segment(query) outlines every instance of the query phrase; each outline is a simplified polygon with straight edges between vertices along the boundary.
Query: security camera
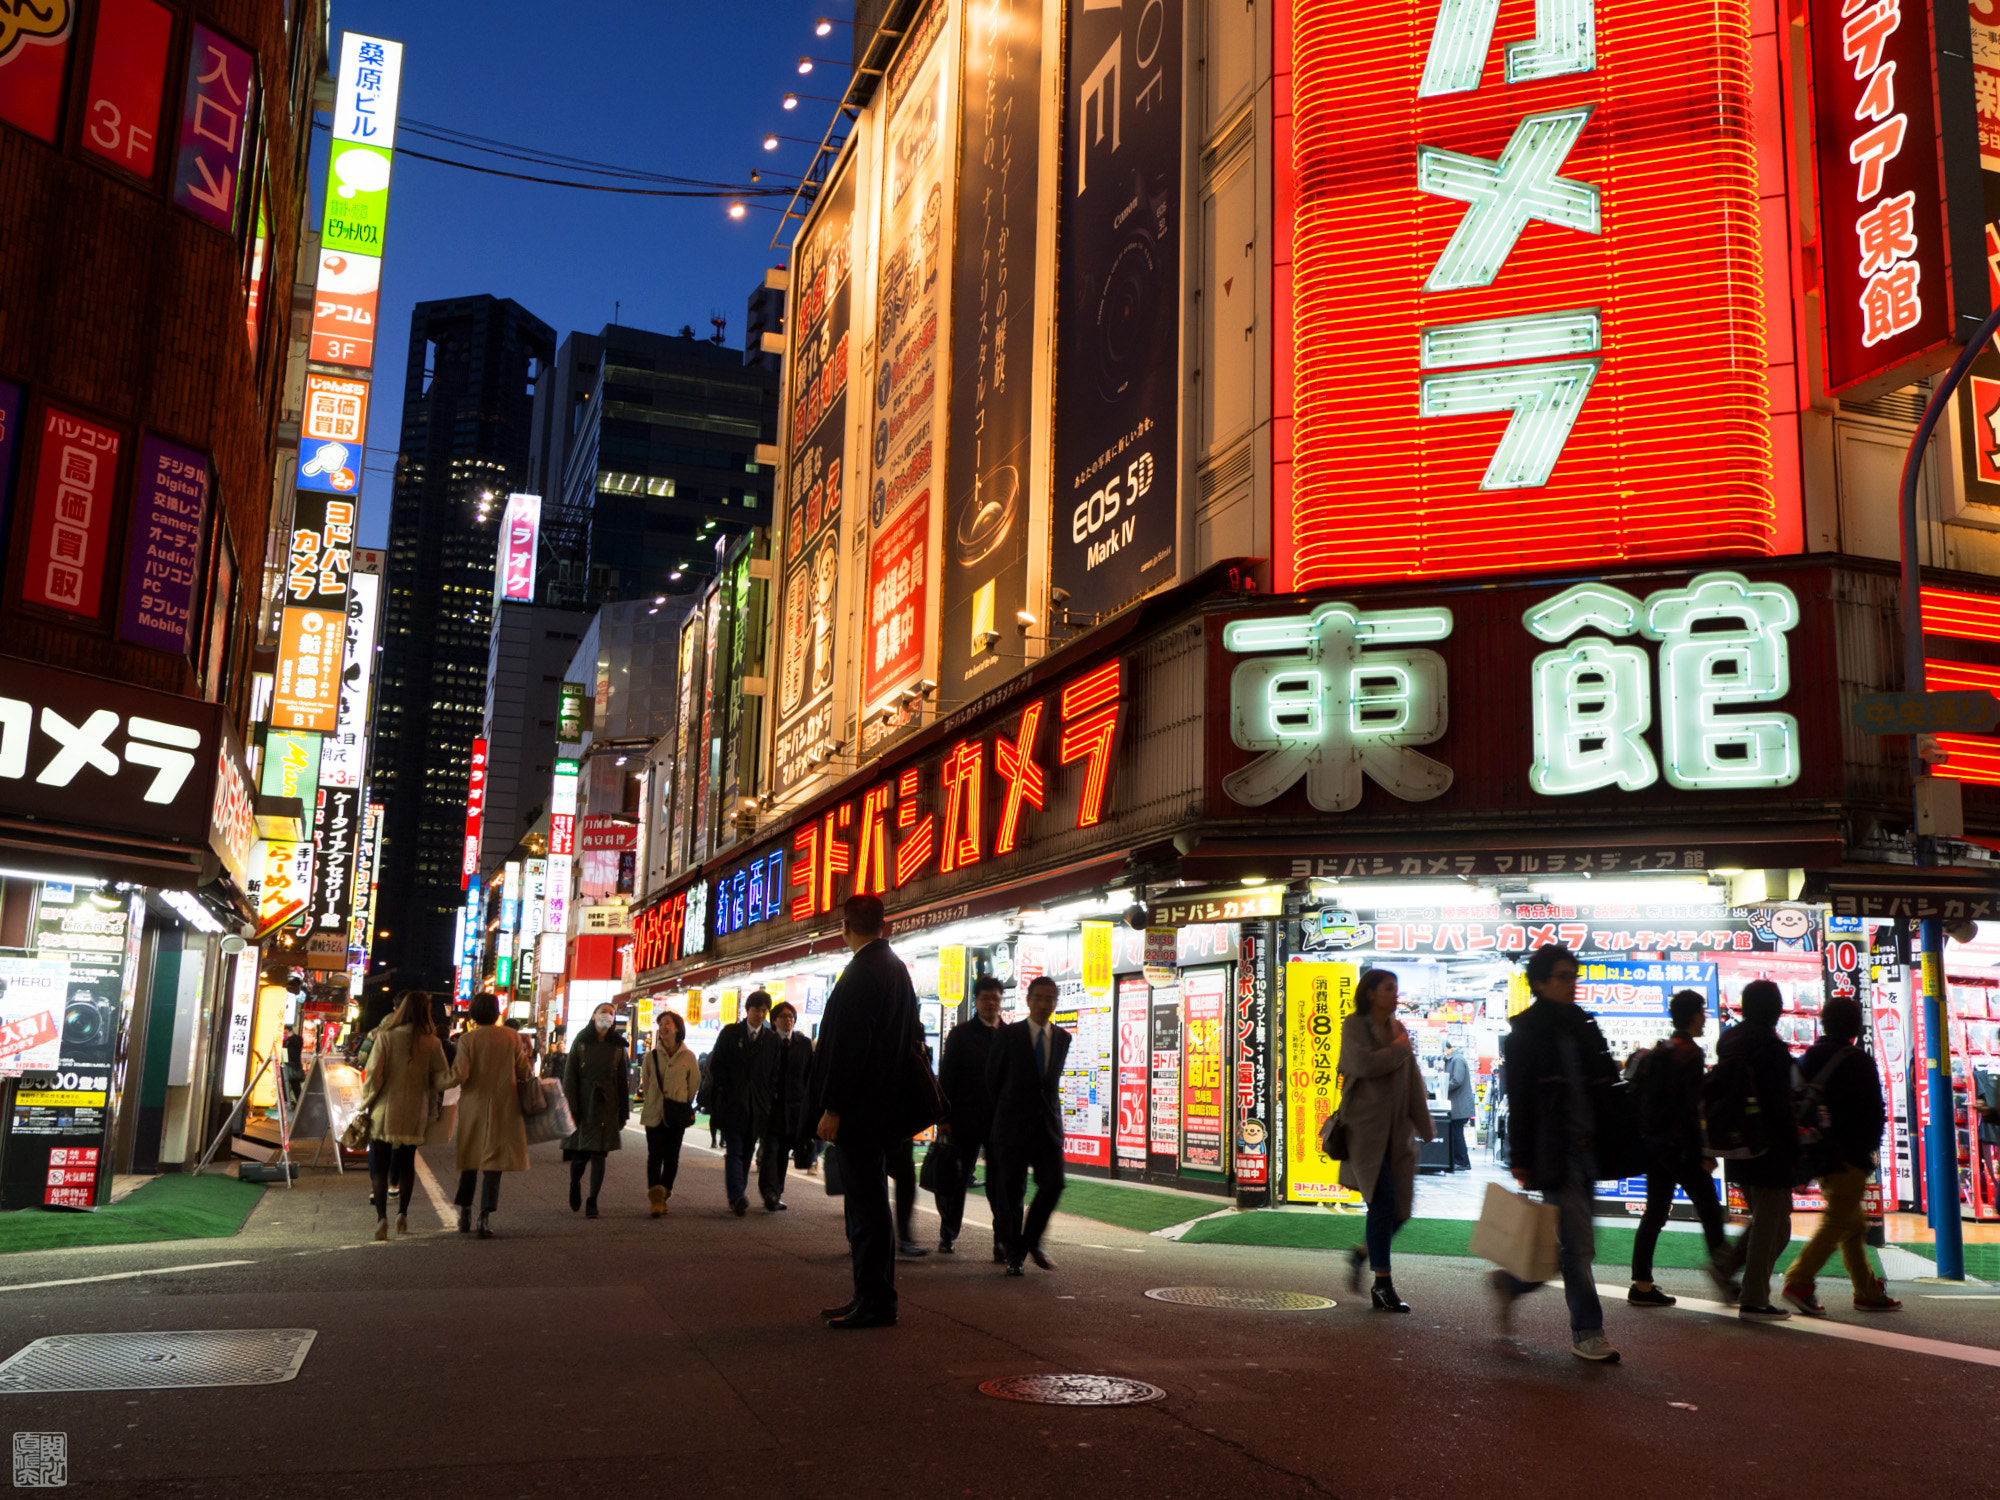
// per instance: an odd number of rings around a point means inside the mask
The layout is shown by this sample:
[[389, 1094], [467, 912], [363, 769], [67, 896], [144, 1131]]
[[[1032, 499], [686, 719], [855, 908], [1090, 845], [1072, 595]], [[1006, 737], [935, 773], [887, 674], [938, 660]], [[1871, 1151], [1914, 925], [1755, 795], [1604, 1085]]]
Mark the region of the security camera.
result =
[[1945, 923], [1944, 932], [1953, 940], [1960, 943], [1970, 943], [1976, 938], [1978, 930], [1976, 923], [1968, 919]]
[[1126, 926], [1134, 931], [1143, 931], [1148, 927], [1149, 915], [1148, 909], [1143, 903], [1133, 903], [1124, 910], [1123, 919]]

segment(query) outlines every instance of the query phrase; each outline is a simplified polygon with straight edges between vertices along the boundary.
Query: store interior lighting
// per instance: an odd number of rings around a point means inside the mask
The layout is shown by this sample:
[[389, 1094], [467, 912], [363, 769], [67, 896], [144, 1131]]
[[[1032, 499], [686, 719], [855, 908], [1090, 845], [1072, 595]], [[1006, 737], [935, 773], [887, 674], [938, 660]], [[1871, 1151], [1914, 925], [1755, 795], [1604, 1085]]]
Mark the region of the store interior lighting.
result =
[[1435, 882], [1337, 883], [1314, 881], [1313, 888], [1322, 900], [1336, 901], [1343, 906], [1362, 909], [1393, 909], [1407, 907], [1458, 907], [1487, 904], [1496, 899], [1495, 895], [1463, 882]]
[[33, 872], [10, 868], [0, 868], [0, 878], [36, 883], [51, 882], [93, 888], [102, 886], [106, 883], [93, 877], [81, 876], [57, 876], [42, 872]]
[[162, 901], [198, 931], [205, 934], [219, 934], [224, 931], [223, 924], [214, 917], [191, 892], [177, 890], [165, 890], [160, 893]]

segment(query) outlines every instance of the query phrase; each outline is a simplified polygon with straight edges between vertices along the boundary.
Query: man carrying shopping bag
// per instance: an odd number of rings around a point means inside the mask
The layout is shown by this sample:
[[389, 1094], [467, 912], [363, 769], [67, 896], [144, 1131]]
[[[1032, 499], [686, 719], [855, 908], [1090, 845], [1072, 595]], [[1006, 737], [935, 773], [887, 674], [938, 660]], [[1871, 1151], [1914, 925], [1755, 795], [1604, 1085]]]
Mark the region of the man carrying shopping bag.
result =
[[[1525, 971], [1535, 1002], [1515, 1017], [1503, 1047], [1511, 1097], [1510, 1170], [1521, 1186], [1541, 1193], [1545, 1204], [1556, 1209], [1557, 1256], [1570, 1316], [1573, 1354], [1592, 1362], [1617, 1362], [1620, 1354], [1604, 1337], [1602, 1310], [1594, 1280], [1594, 1197], [1598, 1115], [1619, 1074], [1595, 1020], [1576, 1005], [1577, 960], [1565, 946], [1543, 945], [1529, 957]], [[1501, 1333], [1510, 1333], [1514, 1299], [1538, 1289], [1546, 1279], [1527, 1279], [1503, 1267], [1490, 1274]]]

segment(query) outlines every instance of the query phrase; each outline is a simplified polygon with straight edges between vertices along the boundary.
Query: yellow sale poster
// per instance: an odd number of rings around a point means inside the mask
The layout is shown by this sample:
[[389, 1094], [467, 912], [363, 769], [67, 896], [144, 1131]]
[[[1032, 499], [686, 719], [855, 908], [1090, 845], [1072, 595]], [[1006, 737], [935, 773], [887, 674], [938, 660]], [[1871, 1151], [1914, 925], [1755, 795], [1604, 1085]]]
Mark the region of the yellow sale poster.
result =
[[1081, 924], [1081, 985], [1086, 994], [1101, 997], [1111, 994], [1113, 979], [1112, 923], [1086, 921]]
[[1354, 1009], [1359, 967], [1351, 962], [1292, 962], [1283, 967], [1285, 1047], [1286, 1197], [1291, 1202], [1355, 1202], [1359, 1196], [1338, 1184], [1338, 1164], [1325, 1156], [1318, 1144], [1322, 1125], [1339, 1105], [1340, 1093], [1337, 1072], [1343, 1022]]

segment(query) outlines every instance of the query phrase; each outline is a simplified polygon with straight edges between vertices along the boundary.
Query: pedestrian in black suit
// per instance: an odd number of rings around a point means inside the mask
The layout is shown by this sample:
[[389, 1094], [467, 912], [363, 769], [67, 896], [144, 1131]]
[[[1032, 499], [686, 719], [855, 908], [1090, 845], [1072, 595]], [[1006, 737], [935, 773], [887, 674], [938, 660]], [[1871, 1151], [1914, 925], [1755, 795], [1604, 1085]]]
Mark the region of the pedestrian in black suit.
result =
[[[1024, 1258], [1030, 1258], [1043, 1270], [1054, 1268], [1040, 1241], [1063, 1190], [1065, 1178], [1059, 1087], [1071, 1035], [1050, 1023], [1058, 991], [1054, 981], [1044, 976], [1031, 982], [1026, 997], [1029, 1019], [1002, 1028], [988, 1069], [994, 1114], [989, 1150], [993, 1183], [989, 1190], [1007, 1259], [1007, 1275], [1020, 1276]], [[1023, 1202], [1028, 1172], [1032, 1167], [1037, 1188], [1023, 1219]]]
[[[951, 1254], [962, 1225], [965, 1203], [981, 1150], [991, 1138], [994, 1110], [988, 1075], [994, 1048], [1001, 1035], [1002, 983], [995, 975], [983, 975], [975, 981], [973, 997], [974, 1016], [954, 1027], [945, 1039], [938, 1079], [951, 1106], [951, 1115], [941, 1131], [952, 1147], [951, 1168], [942, 1187], [935, 1194], [941, 1220], [939, 1253]], [[993, 1258], [996, 1263], [1006, 1260], [1001, 1234], [994, 1173], [989, 1156], [987, 1187], [993, 1222]]]
[[757, 1144], [764, 1133], [771, 1112], [773, 1075], [769, 1059], [778, 1046], [775, 1032], [766, 1024], [772, 998], [760, 988], [745, 998], [745, 1019], [723, 1028], [710, 1055], [708, 1073], [699, 1102], [720, 1129], [725, 1155], [725, 1195], [733, 1213], [740, 1217], [747, 1213], [747, 1184]]
[[844, 903], [844, 936], [853, 956], [829, 996], [812, 1064], [812, 1109], [819, 1111], [817, 1135], [838, 1148], [843, 1178], [846, 1230], [851, 1248], [855, 1295], [848, 1304], [823, 1310], [831, 1328], [853, 1329], [895, 1325], [899, 1313], [893, 1275], [896, 1243], [888, 1190], [886, 1149], [897, 1134], [895, 1119], [904, 1069], [920, 1044], [921, 1024], [909, 971], [883, 938], [884, 913], [880, 898], [857, 894]]
[[758, 1187], [767, 1213], [786, 1209], [783, 1194], [791, 1154], [807, 1134], [806, 1097], [813, 1045], [811, 1039], [795, 1032], [796, 1010], [789, 1002], [779, 1002], [770, 1012], [776, 1042], [759, 1061], [766, 1075], [761, 1090], [771, 1101], [758, 1146]]

